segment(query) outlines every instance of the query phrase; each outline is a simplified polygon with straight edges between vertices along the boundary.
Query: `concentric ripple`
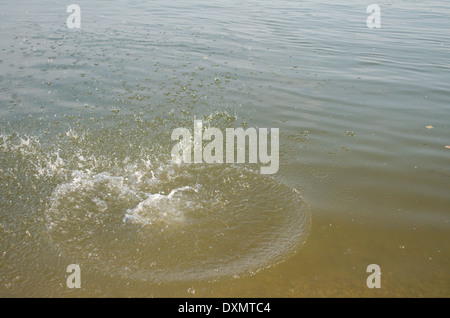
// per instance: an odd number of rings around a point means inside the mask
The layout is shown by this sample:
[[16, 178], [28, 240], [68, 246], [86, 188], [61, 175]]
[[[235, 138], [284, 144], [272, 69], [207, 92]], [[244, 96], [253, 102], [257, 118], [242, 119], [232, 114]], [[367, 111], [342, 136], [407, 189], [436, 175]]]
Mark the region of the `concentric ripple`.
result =
[[[188, 281], [250, 275], [284, 260], [297, 251], [306, 239], [310, 226], [310, 214], [298, 191], [270, 176], [260, 174], [258, 167], [224, 164], [178, 164], [170, 162], [170, 130], [142, 129], [130, 125], [126, 122], [122, 134], [116, 127], [86, 130], [82, 128], [61, 132], [53, 143], [38, 138], [14, 134], [0, 136], [1, 167], [0, 182], [10, 189], [0, 197], [4, 208], [2, 212], [5, 229], [16, 221], [8, 216], [22, 214], [30, 220], [23, 221], [18, 231], [38, 245], [44, 242], [58, 258], [47, 261], [79, 264], [91, 272], [127, 280], [163, 282]], [[40, 246], [26, 245], [28, 249], [24, 253], [31, 257]], [[26, 198], [13, 206], [7, 204], [20, 195], [27, 194]], [[116, 138], [106, 140], [103, 136], [111, 136], [116, 134]]]
[[247, 169], [223, 165], [168, 165], [146, 171], [125, 169], [119, 171], [98, 173], [75, 171], [70, 182], [59, 185], [52, 194], [50, 206], [46, 212], [47, 228], [54, 245], [73, 261], [108, 273], [141, 280], [166, 281], [196, 280], [256, 272], [281, 260], [305, 240], [309, 227], [309, 216], [307, 208], [296, 191], [274, 180]]

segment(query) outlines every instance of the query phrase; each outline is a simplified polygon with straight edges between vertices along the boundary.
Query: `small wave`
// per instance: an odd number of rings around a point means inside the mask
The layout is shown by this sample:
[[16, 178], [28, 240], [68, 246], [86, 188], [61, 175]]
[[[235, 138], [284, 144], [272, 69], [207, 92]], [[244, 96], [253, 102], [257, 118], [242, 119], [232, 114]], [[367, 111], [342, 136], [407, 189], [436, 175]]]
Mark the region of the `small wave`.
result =
[[198, 189], [190, 186], [185, 186], [172, 190], [168, 195], [156, 194], [149, 194], [147, 198], [138, 204], [135, 208], [127, 210], [126, 214], [123, 220], [124, 222], [129, 221], [144, 224], [152, 224], [155, 222], [164, 222], [168, 224], [176, 222], [180, 223], [185, 220], [184, 215], [185, 211], [192, 209], [196, 206], [195, 202], [191, 201], [183, 195], [176, 195], [179, 193], [183, 193], [184, 191], [191, 190], [198, 194]]
[[11, 196], [18, 195], [23, 188], [23, 180], [29, 181], [36, 211], [42, 211], [46, 239], [56, 253], [91, 269], [131, 279], [162, 282], [211, 279], [227, 276], [251, 274], [283, 260], [296, 251], [306, 239], [310, 225], [309, 210], [298, 192], [275, 179], [239, 165], [215, 164], [176, 164], [170, 161], [170, 147], [153, 142], [147, 147], [142, 146], [145, 140], [156, 140], [131, 129], [125, 139], [116, 138], [105, 144], [103, 131], [77, 132], [70, 127], [69, 133], [62, 133], [56, 143], [43, 143], [37, 137], [21, 137], [17, 134], [0, 136], [0, 172], [4, 182], [17, 185]]

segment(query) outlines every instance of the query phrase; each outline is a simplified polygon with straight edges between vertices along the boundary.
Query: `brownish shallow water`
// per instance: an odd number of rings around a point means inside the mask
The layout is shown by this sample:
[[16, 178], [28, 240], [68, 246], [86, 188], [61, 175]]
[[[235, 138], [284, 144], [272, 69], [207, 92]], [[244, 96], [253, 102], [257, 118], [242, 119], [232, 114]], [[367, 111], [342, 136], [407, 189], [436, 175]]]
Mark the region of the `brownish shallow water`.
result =
[[[159, 1], [78, 2], [82, 11], [82, 29], [67, 29], [65, 6], [50, 0], [35, 6], [20, 0], [11, 5], [0, 4], [0, 117], [0, 296], [115, 297], [450, 297], [449, 247], [450, 179], [450, 110], [449, 75], [450, 55], [448, 30], [450, 7], [445, 1], [429, 1], [423, 4], [400, 1], [381, 3], [382, 29], [368, 29], [366, 7], [355, 0], [342, 5], [323, 2], [215, 1], [206, 3], [181, 1], [171, 4]], [[204, 125], [222, 129], [240, 127], [274, 127], [280, 129], [280, 167], [275, 175], [261, 175], [257, 164], [205, 164], [179, 165], [171, 162], [171, 131], [179, 126], [192, 129], [195, 118], [203, 120]], [[69, 289], [66, 285], [68, 264], [81, 265], [81, 289]], [[366, 284], [368, 264], [381, 266], [381, 289], [369, 289]]]

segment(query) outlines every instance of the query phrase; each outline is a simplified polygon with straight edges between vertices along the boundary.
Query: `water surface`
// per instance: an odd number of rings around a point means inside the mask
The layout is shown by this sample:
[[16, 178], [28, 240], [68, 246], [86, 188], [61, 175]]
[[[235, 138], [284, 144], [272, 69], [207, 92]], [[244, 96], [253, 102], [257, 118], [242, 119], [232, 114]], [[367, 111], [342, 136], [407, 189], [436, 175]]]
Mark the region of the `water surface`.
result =
[[[36, 3], [21, 1], [0, 5], [0, 296], [39, 296], [236, 297], [383, 296], [396, 297], [449, 297], [449, 245], [450, 131], [450, 41], [449, 30], [450, 6], [446, 1], [381, 1], [381, 29], [368, 29], [366, 4], [359, 1], [244, 1], [77, 1], [81, 8], [81, 29], [67, 29], [66, 4], [52, 0]], [[280, 170], [272, 176], [260, 175], [258, 165], [178, 165], [171, 162], [171, 131], [179, 126], [191, 129], [196, 119], [211, 127], [273, 127], [280, 129]], [[66, 287], [67, 265], [81, 264], [82, 289], [73, 290]], [[379, 264], [382, 271], [382, 289], [366, 288], [367, 265]]]

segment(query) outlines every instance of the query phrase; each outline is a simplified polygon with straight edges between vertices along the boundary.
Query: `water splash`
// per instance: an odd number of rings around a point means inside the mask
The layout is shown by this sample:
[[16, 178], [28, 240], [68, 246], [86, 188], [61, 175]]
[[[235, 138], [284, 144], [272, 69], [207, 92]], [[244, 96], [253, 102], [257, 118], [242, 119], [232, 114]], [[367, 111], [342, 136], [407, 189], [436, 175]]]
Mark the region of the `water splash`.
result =
[[[175, 164], [170, 161], [170, 137], [167, 144], [147, 131], [129, 129], [126, 136], [105, 142], [104, 136], [117, 131], [104, 129], [87, 131], [69, 127], [55, 143], [49, 144], [36, 137], [21, 137], [17, 134], [0, 136], [1, 166], [0, 176], [10, 185], [16, 181], [16, 189], [9, 195], [17, 199], [23, 189], [23, 182], [32, 183], [32, 189], [27, 189], [34, 199], [22, 202], [19, 208], [43, 211], [33, 217], [43, 220], [44, 236], [55, 251], [67, 260], [80, 263], [93, 270], [128, 279], [163, 282], [207, 279], [238, 275], [242, 277], [282, 261], [297, 250], [306, 239], [310, 224], [309, 211], [298, 192], [274, 179], [240, 165], [216, 164]], [[18, 182], [14, 171], [22, 171]], [[7, 203], [9, 196], [2, 199]]]

